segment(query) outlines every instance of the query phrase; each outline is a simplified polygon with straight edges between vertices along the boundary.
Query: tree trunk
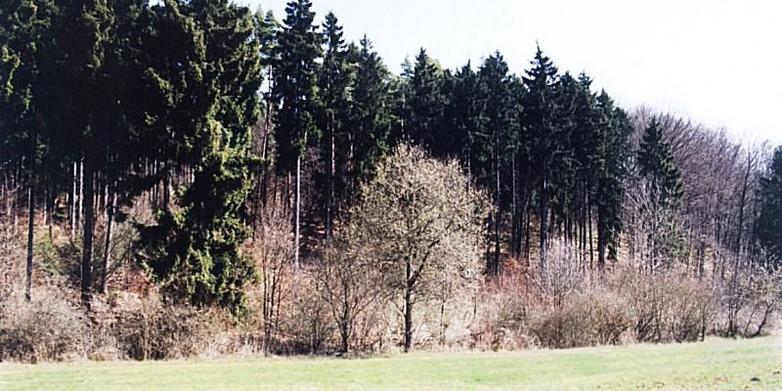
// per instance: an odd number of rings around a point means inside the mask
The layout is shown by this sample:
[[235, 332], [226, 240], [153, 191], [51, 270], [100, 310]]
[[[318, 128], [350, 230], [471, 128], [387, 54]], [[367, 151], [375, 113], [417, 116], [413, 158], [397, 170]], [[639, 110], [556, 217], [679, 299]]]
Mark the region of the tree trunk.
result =
[[331, 117], [331, 124], [329, 146], [329, 168], [328, 189], [325, 222], [325, 234], [327, 242], [331, 239], [332, 229], [332, 224], [334, 204], [335, 188], [335, 147], [334, 124], [334, 115], [332, 112]]
[[542, 172], [541, 203], [539, 210], [540, 228], [539, 238], [540, 250], [540, 263], [541, 273], [545, 273], [547, 257], [547, 249], [548, 213], [548, 198], [547, 167], [544, 165]]
[[297, 271], [300, 266], [300, 220], [301, 186], [301, 154], [297, 157], [296, 166], [295, 191], [295, 237], [294, 244], [295, 248], [294, 253], [294, 266]]
[[406, 267], [406, 276], [404, 298], [405, 302], [404, 309], [404, 352], [409, 352], [411, 348], [412, 344], [413, 323], [412, 320], [412, 288], [411, 284], [412, 270], [412, 266], [408, 260]]
[[100, 290], [102, 294], [106, 294], [106, 288], [109, 271], [111, 244], [113, 232], [113, 222], [116, 205], [117, 204], [116, 195], [112, 190], [109, 196], [111, 198], [110, 203], [106, 209], [107, 215], [107, 222], [106, 235], [102, 262], [103, 266], [103, 273], [101, 281]]
[[93, 210], [94, 204], [93, 170], [92, 163], [89, 159], [84, 159], [87, 161], [82, 163], [83, 171], [82, 169], [83, 176], [88, 182], [86, 186], [82, 186], [84, 190], [82, 203], [83, 207], [83, 214], [82, 219], [83, 227], [81, 271], [81, 298], [86, 308], [90, 309], [92, 276], [92, 258], [94, 225], [94, 214]]
[[494, 213], [494, 247], [493, 266], [492, 275], [499, 275], [500, 269], [500, 246], [501, 200], [501, 185], [499, 143], [498, 132], [495, 132], [495, 155], [494, 159], [495, 171], [495, 195], [496, 199], [495, 204], [496, 205]]
[[26, 273], [26, 282], [25, 299], [29, 302], [31, 301], [33, 262], [34, 227], [34, 223], [35, 207], [33, 177], [32, 171], [31, 170], [30, 179], [31, 181], [28, 190], [28, 221], [27, 244]]

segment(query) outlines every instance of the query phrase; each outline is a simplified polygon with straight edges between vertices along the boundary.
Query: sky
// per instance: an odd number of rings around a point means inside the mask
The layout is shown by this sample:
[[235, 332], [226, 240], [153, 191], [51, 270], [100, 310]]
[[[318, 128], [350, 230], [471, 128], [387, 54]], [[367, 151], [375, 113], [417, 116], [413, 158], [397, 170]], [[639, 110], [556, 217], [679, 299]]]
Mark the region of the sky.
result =
[[[595, 80], [593, 86], [604, 89], [625, 109], [642, 105], [683, 116], [717, 129], [724, 128], [739, 141], [757, 143], [767, 140], [782, 145], [782, 2], [771, 0], [613, 0], [572, 1], [560, 0], [533, 1], [519, 0], [312, 0], [319, 24], [328, 11], [334, 11], [343, 26], [347, 40], [357, 41], [366, 33], [391, 70], [398, 72], [405, 57], [412, 59], [422, 46], [446, 68], [455, 69], [470, 60], [475, 65], [497, 50], [502, 53], [514, 73], [523, 74], [534, 54], [536, 41], [561, 70], [576, 74], [584, 71]], [[235, 0], [240, 4], [273, 11], [278, 20], [284, 19], [285, 0]]]

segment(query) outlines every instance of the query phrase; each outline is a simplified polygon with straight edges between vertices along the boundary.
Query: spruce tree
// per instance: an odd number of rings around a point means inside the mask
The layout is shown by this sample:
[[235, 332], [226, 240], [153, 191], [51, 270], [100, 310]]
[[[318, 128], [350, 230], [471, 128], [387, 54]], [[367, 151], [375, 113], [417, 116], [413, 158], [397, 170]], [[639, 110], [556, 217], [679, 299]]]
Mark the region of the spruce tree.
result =
[[359, 43], [359, 48], [350, 51], [355, 58], [350, 62], [356, 65], [356, 73], [354, 81], [351, 87], [352, 93], [352, 99], [350, 107], [347, 146], [345, 159], [348, 165], [346, 197], [352, 199], [357, 191], [359, 183], [368, 180], [373, 174], [376, 163], [390, 150], [389, 132], [392, 122], [389, 99], [390, 86], [389, 73], [381, 58], [373, 48], [370, 40], [365, 35]]
[[301, 173], [302, 157], [309, 143], [317, 140], [319, 136], [316, 119], [318, 105], [317, 82], [318, 65], [316, 61], [322, 54], [321, 46], [322, 38], [314, 24], [315, 13], [311, 9], [312, 3], [308, 0], [294, 0], [287, 4], [284, 24], [278, 36], [278, 50], [275, 71], [274, 95], [280, 106], [276, 114], [276, 131], [278, 147], [279, 169], [285, 172], [295, 171], [294, 214], [295, 244], [294, 265], [299, 267], [301, 200]]
[[683, 196], [681, 175], [674, 161], [670, 145], [663, 139], [663, 132], [657, 119], [653, 118], [644, 133], [640, 149], [638, 153], [638, 162], [641, 176], [646, 177], [650, 182], [650, 190], [655, 201], [659, 201], [661, 205], [675, 207]]
[[679, 230], [679, 225], [676, 220], [680, 201], [683, 196], [681, 175], [673, 158], [670, 146], [663, 136], [662, 128], [656, 118], [652, 118], [645, 131], [637, 157], [638, 161], [639, 174], [642, 179], [640, 185], [644, 195], [643, 201], [641, 205], [642, 224], [646, 230], [648, 253], [648, 265], [650, 273], [654, 273], [663, 261], [670, 262], [681, 257], [682, 243], [682, 236]]
[[484, 173], [485, 183], [492, 191], [494, 208], [490, 217], [491, 233], [493, 247], [487, 260], [487, 272], [496, 276], [500, 272], [501, 228], [504, 208], [508, 203], [502, 195], [508, 185], [503, 183], [504, 173], [510, 162], [508, 158], [514, 150], [513, 140], [516, 136], [514, 129], [514, 113], [515, 107], [511, 90], [511, 79], [506, 62], [501, 54], [498, 52], [487, 58], [481, 67], [478, 74], [483, 103], [481, 129], [476, 135], [481, 148], [481, 164]]
[[408, 129], [407, 134], [411, 141], [431, 151], [437, 156], [443, 156], [440, 146], [444, 105], [445, 97], [442, 91], [443, 85], [443, 71], [433, 58], [429, 56], [425, 49], [421, 48], [412, 69], [412, 74], [409, 79], [408, 94], [405, 101], [409, 107], [409, 117], [406, 121]]
[[25, 183], [27, 190], [27, 244], [25, 286], [25, 299], [30, 302], [32, 295], [34, 224], [38, 197], [38, 190], [47, 177], [46, 170], [41, 169], [42, 164], [52, 155], [47, 153], [51, 146], [49, 140], [50, 130], [43, 115], [43, 109], [47, 104], [46, 98], [49, 92], [38, 81], [41, 75], [43, 57], [42, 50], [50, 38], [51, 16], [55, 9], [52, 3], [45, 1], [36, 2], [27, 0], [6, 3], [0, 9], [0, 87], [0, 165], [0, 169], [11, 169], [12, 162], [22, 162], [20, 166], [26, 174]]
[[172, 109], [171, 115], [163, 118], [174, 132], [173, 161], [192, 170], [194, 179], [180, 194], [177, 210], [162, 212], [159, 226], [148, 229], [141, 239], [151, 242], [146, 265], [173, 295], [199, 305], [218, 304], [240, 315], [245, 308], [243, 286], [254, 277], [252, 265], [239, 249], [247, 236], [242, 213], [250, 188], [250, 166], [255, 162], [250, 153], [251, 127], [258, 118], [260, 74], [260, 45], [254, 34], [253, 18], [248, 9], [223, 1], [197, 1], [183, 3], [171, 0], [157, 10], [161, 31], [172, 33], [170, 37], [183, 44], [180, 59], [169, 58], [187, 66], [182, 75], [191, 80], [173, 91], [162, 77], [173, 70], [164, 67], [159, 77], [161, 94], [182, 97]]
[[626, 114], [621, 108], [615, 107], [613, 102], [606, 92], [602, 91], [596, 100], [602, 115], [599, 125], [597, 187], [596, 199], [597, 203], [598, 267], [602, 270], [605, 265], [606, 259], [616, 261], [621, 233], [623, 229], [622, 208], [624, 196], [626, 179], [629, 172], [628, 165], [630, 150], [628, 139], [632, 131], [632, 126]]
[[557, 82], [557, 69], [549, 58], [544, 55], [539, 46], [532, 64], [532, 68], [525, 73], [524, 82], [527, 87], [527, 94], [524, 100], [523, 122], [525, 130], [532, 169], [536, 174], [534, 178], [538, 205], [540, 263], [541, 271], [545, 272], [549, 229], [549, 200], [552, 192], [551, 187], [553, 158], [560, 154], [559, 131], [557, 127], [557, 111], [555, 86]]
[[757, 230], [758, 238], [762, 247], [766, 252], [766, 256], [767, 266], [774, 269], [779, 268], [782, 263], [782, 222], [782, 147], [777, 147], [774, 151], [773, 156], [768, 168], [768, 172], [761, 178], [760, 201], [760, 213], [757, 222]]
[[320, 97], [319, 125], [322, 130], [321, 149], [320, 147], [322, 169], [319, 178], [326, 190], [323, 194], [323, 222], [325, 226], [325, 236], [328, 241], [331, 236], [336, 205], [337, 177], [337, 148], [346, 146], [342, 143], [338, 144], [338, 140], [344, 139], [349, 108], [351, 103], [350, 88], [355, 71], [354, 67], [349, 63], [348, 52], [343, 37], [342, 27], [333, 13], [328, 13], [323, 26], [323, 35], [325, 47], [323, 62], [318, 80]]

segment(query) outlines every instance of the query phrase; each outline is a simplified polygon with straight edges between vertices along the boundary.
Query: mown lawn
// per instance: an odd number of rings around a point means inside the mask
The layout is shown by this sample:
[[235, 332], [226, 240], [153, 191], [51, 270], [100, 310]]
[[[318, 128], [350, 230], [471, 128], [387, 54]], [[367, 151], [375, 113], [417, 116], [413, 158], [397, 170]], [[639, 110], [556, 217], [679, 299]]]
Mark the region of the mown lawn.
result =
[[310, 358], [266, 358], [155, 362], [124, 362], [29, 365], [0, 364], [0, 391], [29, 390], [255, 390], [268, 389], [325, 390], [412, 389], [420, 390], [503, 389], [577, 390], [607, 389], [766, 390], [782, 390], [782, 339], [778, 337], [760, 339], [740, 341], [712, 339], [704, 343], [590, 348], [556, 351], [541, 350], [511, 353], [421, 353], [364, 359]]

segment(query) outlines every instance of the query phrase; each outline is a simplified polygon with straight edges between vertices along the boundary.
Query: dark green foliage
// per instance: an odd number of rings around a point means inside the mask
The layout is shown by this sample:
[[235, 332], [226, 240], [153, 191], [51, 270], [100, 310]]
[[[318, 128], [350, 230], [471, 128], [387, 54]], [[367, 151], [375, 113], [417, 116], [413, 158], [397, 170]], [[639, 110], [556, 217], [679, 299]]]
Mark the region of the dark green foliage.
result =
[[769, 267], [778, 268], [782, 263], [782, 147], [777, 147], [774, 152], [767, 174], [761, 178], [760, 201], [761, 199], [760, 213], [757, 223], [757, 233], [761, 246], [766, 250]]
[[438, 64], [427, 53], [422, 47], [418, 54], [414, 65], [407, 81], [406, 103], [408, 108], [406, 121], [407, 125], [406, 134], [402, 135], [415, 143], [432, 151], [438, 156], [444, 155], [443, 142], [448, 136], [444, 133], [442, 128], [444, 107], [447, 99], [443, 93], [444, 73]]
[[539, 241], [541, 269], [545, 270], [548, 231], [549, 227], [549, 201], [553, 192], [551, 187], [552, 173], [552, 167], [556, 158], [563, 153], [561, 141], [563, 132], [557, 125], [558, 120], [557, 115], [558, 109], [556, 100], [557, 70], [550, 59], [544, 55], [539, 46], [531, 67], [524, 79], [527, 91], [524, 101], [523, 117], [530, 161], [533, 170], [536, 174], [534, 181], [537, 194], [537, 208], [540, 230]]
[[656, 118], [653, 118], [646, 129], [638, 155], [639, 172], [641, 176], [649, 179], [650, 191], [654, 201], [664, 206], [676, 207], [683, 194], [680, 172], [674, 162], [670, 146], [663, 138], [663, 132]]
[[[338, 25], [338, 21], [334, 13], [328, 13], [323, 28], [323, 36], [326, 47], [320, 73], [318, 78], [320, 97], [319, 101], [320, 105], [318, 122], [323, 136], [321, 140], [321, 168], [318, 183], [324, 187], [325, 191], [321, 193], [321, 199], [326, 236], [330, 238], [332, 231], [335, 208], [335, 196], [338, 190], [344, 188], [344, 180], [338, 183], [337, 172], [337, 146], [344, 146], [346, 137], [348, 116], [350, 107], [350, 86], [354, 77], [354, 67], [349, 63], [348, 52], [343, 39], [342, 27]], [[339, 166], [344, 166], [344, 159], [340, 159]], [[340, 151], [340, 157], [345, 156], [344, 151]]]
[[350, 107], [350, 117], [347, 138], [347, 158], [349, 169], [348, 178], [348, 198], [355, 192], [360, 181], [367, 180], [373, 174], [375, 165], [390, 149], [389, 135], [391, 124], [390, 100], [389, 95], [390, 90], [389, 73], [380, 56], [374, 51], [370, 40], [364, 36], [357, 51], [354, 47], [349, 53], [355, 57], [351, 61], [357, 69], [352, 89], [352, 99]]
[[513, 162], [518, 131], [515, 120], [518, 108], [514, 102], [511, 85], [512, 81], [507, 64], [501, 54], [497, 52], [483, 63], [478, 73], [480, 96], [482, 105], [479, 130], [475, 134], [475, 139], [480, 148], [477, 153], [477, 167], [474, 173], [482, 184], [491, 189], [492, 197], [494, 201], [494, 209], [489, 219], [493, 247], [487, 260], [487, 272], [497, 275], [500, 271], [501, 229], [504, 208], [508, 203], [504, 194], [508, 184], [504, 179], [514, 174], [506, 170]]
[[629, 173], [628, 166], [630, 151], [628, 143], [628, 138], [632, 130], [628, 117], [621, 108], [614, 107], [613, 101], [603, 90], [596, 100], [602, 116], [599, 126], [599, 158], [597, 162], [597, 192], [596, 196], [597, 208], [598, 254], [600, 267], [604, 266], [607, 252], [607, 257], [612, 260], [617, 260], [620, 235], [623, 229], [622, 212], [625, 179]]
[[[260, 85], [260, 45], [254, 34], [253, 18], [248, 9], [222, 1], [196, 1], [184, 3], [171, 0], [154, 10], [163, 29], [168, 29], [186, 44], [180, 58], [170, 57], [169, 61], [189, 66], [180, 71], [191, 81], [179, 89], [158, 76], [160, 90], [165, 96], [179, 96], [182, 100], [170, 107], [171, 116], [160, 116], [164, 126], [174, 132], [174, 145], [167, 149], [178, 166], [192, 169], [193, 182], [180, 193], [177, 210], [162, 212], [159, 226], [147, 230], [142, 239], [152, 242], [146, 264], [174, 296], [201, 305], [216, 303], [238, 314], [244, 310], [243, 286], [254, 277], [252, 265], [241, 253], [240, 247], [247, 237], [247, 230], [242, 220], [242, 212], [250, 187], [250, 166], [255, 162], [250, 153], [250, 129], [258, 117], [258, 89]], [[177, 71], [163, 63], [161, 76]], [[188, 107], [188, 116], [179, 115]]]
[[276, 114], [276, 134], [278, 146], [279, 169], [283, 172], [289, 172], [295, 168], [295, 163], [310, 142], [318, 139], [319, 133], [316, 125], [317, 101], [317, 79], [318, 65], [315, 60], [321, 56], [322, 51], [321, 47], [322, 37], [318, 32], [314, 21], [315, 13], [310, 10], [312, 3], [308, 0], [295, 0], [288, 3], [283, 27], [278, 33], [278, 43], [276, 57], [274, 93], [275, 100], [280, 104]]

